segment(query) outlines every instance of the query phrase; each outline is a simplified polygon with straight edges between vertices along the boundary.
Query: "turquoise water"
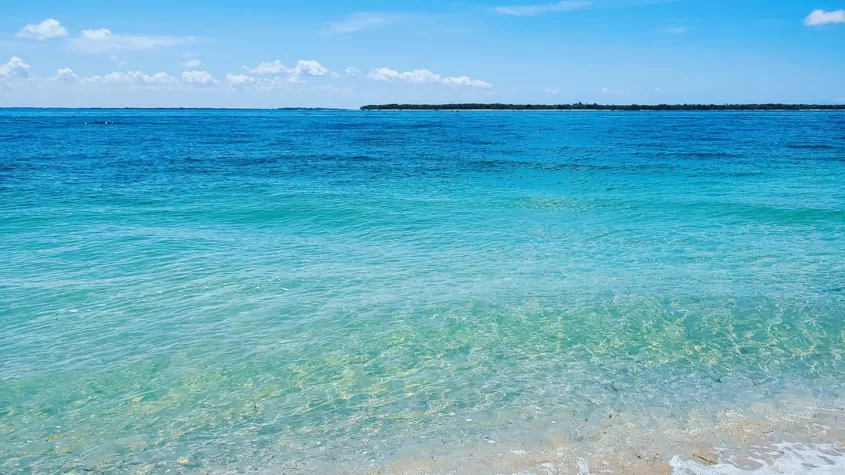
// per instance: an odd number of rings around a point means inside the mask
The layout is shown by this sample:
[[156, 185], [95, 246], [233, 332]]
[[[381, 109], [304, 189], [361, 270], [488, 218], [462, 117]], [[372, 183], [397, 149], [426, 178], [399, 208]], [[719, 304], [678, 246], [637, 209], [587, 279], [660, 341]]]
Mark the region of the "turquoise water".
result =
[[460, 457], [484, 446], [518, 450], [550, 438], [576, 440], [609, 415], [632, 414], [662, 429], [696, 410], [706, 422], [718, 414], [801, 397], [819, 407], [845, 396], [845, 113], [644, 113], [442, 112], [2, 110], [0, 125], [0, 472], [91, 470], [122, 472], [237, 470], [349, 471], [384, 468], [399, 458]]

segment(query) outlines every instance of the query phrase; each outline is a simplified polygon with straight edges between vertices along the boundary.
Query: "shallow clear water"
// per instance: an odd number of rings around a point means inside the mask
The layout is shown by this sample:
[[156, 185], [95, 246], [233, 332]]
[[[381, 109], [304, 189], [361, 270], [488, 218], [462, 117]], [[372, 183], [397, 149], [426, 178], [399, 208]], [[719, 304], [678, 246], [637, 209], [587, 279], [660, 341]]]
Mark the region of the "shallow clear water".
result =
[[550, 437], [579, 438], [586, 426], [616, 414], [635, 414], [663, 429], [695, 409], [703, 418], [800, 397], [821, 407], [845, 394], [845, 113], [696, 113], [388, 112], [3, 110], [0, 121], [0, 471], [143, 470], [348, 470], [383, 466], [408, 453], [454, 457], [475, 446], [522, 447]]

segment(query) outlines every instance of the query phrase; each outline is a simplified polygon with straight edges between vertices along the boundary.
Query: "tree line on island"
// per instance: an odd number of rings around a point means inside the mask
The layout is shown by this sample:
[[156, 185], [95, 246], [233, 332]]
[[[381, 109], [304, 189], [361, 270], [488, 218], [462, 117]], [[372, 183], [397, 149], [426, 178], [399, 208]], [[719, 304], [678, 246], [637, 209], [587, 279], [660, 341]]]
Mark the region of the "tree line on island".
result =
[[362, 106], [360, 110], [429, 110], [433, 111], [446, 110], [541, 110], [552, 111], [556, 110], [615, 111], [787, 111], [810, 110], [845, 110], [845, 104], [826, 105], [769, 103], [765, 104], [675, 104], [641, 105], [637, 104], [623, 105], [612, 105], [577, 102], [579, 103], [554, 105], [544, 104], [463, 103], [457, 104], [394, 104], [368, 105]]

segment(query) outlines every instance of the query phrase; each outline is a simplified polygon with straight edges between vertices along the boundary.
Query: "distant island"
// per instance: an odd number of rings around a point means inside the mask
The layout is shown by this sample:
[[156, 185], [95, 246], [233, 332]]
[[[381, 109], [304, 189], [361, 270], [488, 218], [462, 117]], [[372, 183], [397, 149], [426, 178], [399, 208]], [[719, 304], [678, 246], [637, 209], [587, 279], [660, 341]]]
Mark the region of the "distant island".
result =
[[813, 110], [838, 111], [845, 110], [845, 104], [828, 105], [770, 103], [766, 104], [674, 104], [642, 105], [636, 104], [618, 105], [580, 103], [551, 105], [547, 104], [509, 104], [495, 103], [491, 104], [479, 103], [444, 104], [394, 104], [368, 105], [362, 106], [361, 110], [369, 111], [390, 110], [511, 110], [566, 111], [708, 111], [790, 111]]

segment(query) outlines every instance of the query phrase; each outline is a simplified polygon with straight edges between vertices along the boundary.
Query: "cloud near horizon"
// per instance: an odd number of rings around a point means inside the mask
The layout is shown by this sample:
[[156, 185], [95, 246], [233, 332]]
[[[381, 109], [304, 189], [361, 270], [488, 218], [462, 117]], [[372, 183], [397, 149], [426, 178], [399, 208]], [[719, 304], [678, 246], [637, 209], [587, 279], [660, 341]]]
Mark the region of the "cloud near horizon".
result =
[[[77, 85], [89, 87], [95, 85], [112, 88], [126, 88], [130, 90], [222, 90], [216, 86], [222, 83], [210, 73], [202, 70], [187, 70], [176, 76], [163, 72], [149, 74], [139, 70], [131, 71], [115, 71], [105, 74], [79, 76], [69, 67], [59, 69], [53, 76], [37, 76], [30, 74], [31, 65], [14, 55], [6, 64], [0, 64], [0, 87], [28, 84], [37, 87], [51, 83], [56, 84]], [[232, 88], [241, 88], [252, 87], [266, 91], [283, 89], [293, 85], [303, 83], [301, 75], [321, 76], [328, 74], [328, 69], [314, 61], [300, 61], [295, 68], [284, 68], [283, 72], [291, 75], [286, 77], [274, 76], [258, 78], [249, 75], [228, 73], [225, 77], [225, 86]], [[182, 56], [188, 58], [197, 56], [191, 53]]]
[[186, 71], [181, 74], [181, 80], [164, 72], [160, 72], [153, 74], [147, 74], [141, 71], [114, 72], [103, 75], [98, 75], [79, 77], [69, 68], [61, 68], [54, 77], [45, 79], [56, 79], [67, 83], [96, 84], [148, 89], [170, 89], [184, 87], [207, 87], [219, 82], [205, 71]]
[[324, 76], [328, 74], [330, 70], [315, 60], [299, 60], [296, 66], [292, 68], [287, 68], [279, 59], [272, 62], [262, 62], [254, 68], [250, 68], [247, 66], [243, 66], [243, 69], [254, 74], [287, 74], [296, 77], [304, 75], [311, 76]]
[[58, 80], [66, 82], [75, 82], [79, 81], [79, 77], [69, 68], [62, 68], [57, 71], [55, 78]]
[[207, 86], [212, 85], [218, 82], [212, 75], [205, 71], [194, 70], [192, 71], [184, 71], [181, 75], [183, 83], [202, 86]]
[[115, 84], [150, 86], [173, 84], [178, 83], [177, 79], [163, 72], [156, 73], [151, 75], [146, 74], [140, 71], [128, 72], [114, 72], [104, 75], [96, 75], [82, 78], [81, 82], [92, 83]]
[[372, 80], [394, 82], [404, 82], [416, 84], [434, 83], [443, 84], [449, 86], [455, 86], [485, 88], [489, 89], [494, 86], [490, 83], [485, 81], [474, 79], [464, 76], [448, 77], [444, 78], [440, 75], [432, 72], [426, 69], [420, 69], [409, 71], [398, 71], [385, 67], [370, 70], [367, 77]]
[[8, 62], [4, 64], [0, 64], [0, 79], [24, 78], [29, 76], [30, 65], [26, 63], [20, 58], [16, 56], [12, 56]]
[[230, 85], [235, 86], [247, 86], [253, 84], [257, 82], [256, 78], [243, 74], [238, 74], [236, 75], [231, 73], [226, 75], [226, 80]]
[[553, 3], [518, 6], [499, 6], [494, 9], [499, 13], [514, 16], [535, 16], [547, 13], [572, 11], [591, 7], [594, 2], [583, 0], [570, 0]]

